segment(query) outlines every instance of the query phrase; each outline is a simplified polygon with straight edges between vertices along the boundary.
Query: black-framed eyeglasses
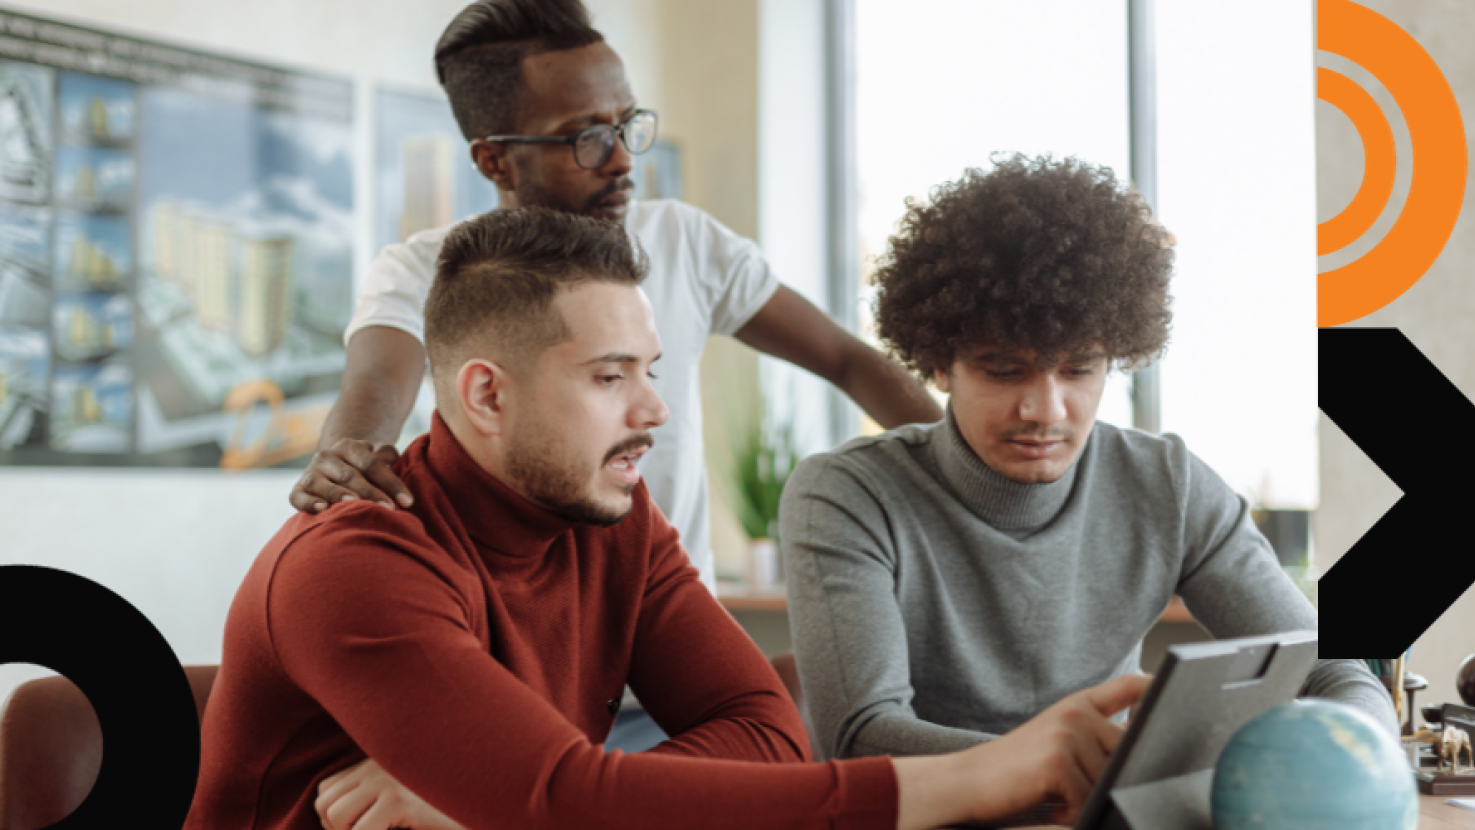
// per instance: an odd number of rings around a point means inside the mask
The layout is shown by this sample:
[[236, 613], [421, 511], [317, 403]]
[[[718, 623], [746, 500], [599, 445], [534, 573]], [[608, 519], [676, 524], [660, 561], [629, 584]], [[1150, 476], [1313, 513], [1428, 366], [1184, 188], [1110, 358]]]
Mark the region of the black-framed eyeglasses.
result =
[[604, 165], [612, 155], [617, 138], [631, 154], [639, 154], [649, 150], [655, 141], [657, 124], [656, 111], [640, 109], [619, 125], [595, 124], [565, 136], [491, 136], [480, 139], [486, 142], [533, 144], [567, 144], [572, 146], [576, 163], [583, 169], [595, 169]]

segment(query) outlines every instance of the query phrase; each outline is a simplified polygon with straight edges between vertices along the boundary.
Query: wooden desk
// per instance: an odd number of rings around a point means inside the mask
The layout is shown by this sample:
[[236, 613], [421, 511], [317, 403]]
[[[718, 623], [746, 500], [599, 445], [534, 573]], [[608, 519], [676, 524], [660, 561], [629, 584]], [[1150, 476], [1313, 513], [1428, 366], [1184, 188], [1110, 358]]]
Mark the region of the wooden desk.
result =
[[1475, 811], [1466, 810], [1445, 803], [1447, 796], [1420, 795], [1418, 830], [1454, 830], [1458, 828], [1475, 828]]

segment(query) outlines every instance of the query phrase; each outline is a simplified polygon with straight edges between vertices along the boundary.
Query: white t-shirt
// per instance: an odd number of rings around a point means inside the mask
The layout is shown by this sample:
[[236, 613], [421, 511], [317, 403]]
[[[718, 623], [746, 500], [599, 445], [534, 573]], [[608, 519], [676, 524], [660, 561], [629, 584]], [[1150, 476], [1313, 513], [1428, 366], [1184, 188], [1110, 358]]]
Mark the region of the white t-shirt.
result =
[[[650, 272], [642, 287], [651, 301], [663, 350], [653, 386], [669, 408], [669, 421], [655, 431], [656, 445], [638, 462], [653, 500], [680, 533], [684, 547], [708, 588], [715, 590], [715, 575], [709, 539], [708, 490], [704, 455], [699, 360], [708, 334], [733, 335], [773, 296], [780, 284], [755, 243], [730, 231], [705, 212], [676, 200], [631, 201], [624, 224], [650, 258]], [[448, 227], [416, 233], [406, 243], [387, 246], [373, 262], [356, 300], [354, 316], [345, 333], [345, 342], [365, 326], [385, 326], [403, 330], [423, 342], [423, 308]]]

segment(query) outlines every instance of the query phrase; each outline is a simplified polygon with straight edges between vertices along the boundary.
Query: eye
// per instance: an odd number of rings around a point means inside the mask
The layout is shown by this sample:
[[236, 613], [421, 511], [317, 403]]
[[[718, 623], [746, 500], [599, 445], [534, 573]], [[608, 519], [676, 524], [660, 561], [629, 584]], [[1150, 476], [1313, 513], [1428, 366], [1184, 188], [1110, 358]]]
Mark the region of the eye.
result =
[[611, 385], [615, 382], [623, 379], [625, 376], [616, 374], [617, 375], [609, 375], [597, 376], [597, 380], [604, 385]]
[[985, 372], [991, 378], [1003, 380], [1012, 379], [1017, 377], [1021, 374], [1018, 369], [1002, 370], [986, 369]]
[[652, 372], [647, 372], [647, 377], [652, 380], [658, 379], [658, 376]]
[[1065, 370], [1066, 374], [1071, 377], [1083, 377], [1088, 376], [1094, 373], [1094, 367], [1070, 367]]

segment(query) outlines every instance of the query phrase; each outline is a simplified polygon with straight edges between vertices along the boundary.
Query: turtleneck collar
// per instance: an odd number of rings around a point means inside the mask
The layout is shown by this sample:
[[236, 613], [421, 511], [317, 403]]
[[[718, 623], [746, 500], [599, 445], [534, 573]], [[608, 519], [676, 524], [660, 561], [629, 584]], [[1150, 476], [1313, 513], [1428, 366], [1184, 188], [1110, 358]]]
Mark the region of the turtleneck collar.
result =
[[556, 538], [574, 526], [576, 522], [553, 513], [519, 495], [480, 466], [467, 452], [436, 410], [433, 415], [426, 451], [426, 462], [469, 535], [478, 543], [497, 552], [516, 557], [532, 557], [545, 553]]
[[960, 431], [949, 402], [944, 423], [935, 428], [932, 444], [936, 463], [944, 482], [965, 507], [997, 530], [1025, 530], [1039, 527], [1049, 522], [1060, 512], [1070, 495], [1080, 462], [1079, 456], [1061, 478], [1050, 483], [1020, 484], [992, 469], [975, 453]]

